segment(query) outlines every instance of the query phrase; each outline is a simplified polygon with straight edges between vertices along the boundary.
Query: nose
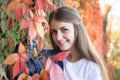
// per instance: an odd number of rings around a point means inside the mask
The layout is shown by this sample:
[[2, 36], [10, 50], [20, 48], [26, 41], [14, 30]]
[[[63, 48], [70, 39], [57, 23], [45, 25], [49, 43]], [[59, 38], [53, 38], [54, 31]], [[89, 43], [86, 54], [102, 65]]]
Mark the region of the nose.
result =
[[62, 32], [58, 31], [56, 35], [56, 37], [57, 41], [61, 41], [63, 37], [63, 36]]

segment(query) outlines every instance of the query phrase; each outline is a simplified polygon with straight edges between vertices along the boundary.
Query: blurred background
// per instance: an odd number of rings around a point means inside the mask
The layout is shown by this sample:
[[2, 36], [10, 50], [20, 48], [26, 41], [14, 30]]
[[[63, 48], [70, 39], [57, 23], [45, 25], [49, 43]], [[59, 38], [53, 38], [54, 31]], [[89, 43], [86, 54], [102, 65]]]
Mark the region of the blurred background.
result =
[[[120, 40], [120, 9], [119, 11], [120, 5], [120, 0], [46, 0], [50, 2], [55, 6], [58, 7], [65, 5], [76, 8], [79, 12], [83, 20], [84, 24], [93, 43], [100, 56], [104, 58], [108, 71], [108, 72], [110, 79], [111, 80], [120, 80]], [[15, 21], [12, 12], [8, 14], [6, 11], [6, 9], [9, 3], [15, 0], [0, 0], [0, 74], [1, 76], [5, 76], [5, 71], [3, 66], [2, 63], [6, 57], [7, 56], [11, 54], [15, 49], [16, 45], [21, 41], [23, 41], [24, 43], [26, 36], [26, 31], [24, 30], [21, 31], [19, 28], [21, 20]], [[51, 48], [50, 41], [48, 35], [45, 35], [45, 48]], [[34, 9], [35, 3], [37, 0], [31, 0], [34, 2], [33, 5], [32, 5], [28, 7]], [[46, 9], [48, 12], [48, 14], [50, 10], [47, 7]], [[28, 0], [20, 0], [23, 1], [30, 1]], [[11, 10], [13, 7], [15, 5], [11, 6]], [[38, 0], [38, 1], [42, 1], [43, 0]], [[46, 18], [47, 20], [47, 17]]]

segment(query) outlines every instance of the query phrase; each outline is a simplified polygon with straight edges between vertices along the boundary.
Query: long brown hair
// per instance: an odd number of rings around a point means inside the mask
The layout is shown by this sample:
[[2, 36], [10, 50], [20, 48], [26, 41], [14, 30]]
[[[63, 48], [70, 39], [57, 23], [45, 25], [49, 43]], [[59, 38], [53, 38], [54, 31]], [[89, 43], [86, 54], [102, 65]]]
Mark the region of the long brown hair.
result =
[[[77, 36], [76, 39], [75, 45], [77, 49], [80, 53], [80, 54], [89, 60], [91, 60], [98, 64], [100, 66], [103, 80], [109, 80], [108, 77], [107, 71], [103, 60], [102, 59], [98, 54], [93, 46], [91, 41], [84, 26], [79, 14], [76, 9], [71, 8], [71, 7], [64, 6], [62, 7], [61, 7], [51, 12], [49, 18], [49, 24], [51, 24], [51, 21], [54, 19], [58, 21], [61, 21], [71, 23], [74, 25], [75, 31]], [[50, 33], [50, 37], [52, 45], [55, 50], [60, 51], [59, 47], [55, 44], [52, 38], [52, 33]]]

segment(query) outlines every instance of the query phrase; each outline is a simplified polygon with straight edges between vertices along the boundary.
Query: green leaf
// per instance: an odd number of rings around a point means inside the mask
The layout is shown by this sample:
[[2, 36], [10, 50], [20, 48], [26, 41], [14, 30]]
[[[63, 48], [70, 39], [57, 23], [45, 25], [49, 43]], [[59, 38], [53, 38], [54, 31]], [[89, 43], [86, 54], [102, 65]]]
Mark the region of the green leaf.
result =
[[4, 34], [7, 30], [7, 21], [3, 19], [1, 21], [1, 29]]
[[7, 44], [7, 40], [4, 38], [2, 38], [0, 42], [1, 42], [1, 46], [3, 50]]
[[7, 29], [7, 25], [6, 14], [2, 8], [1, 15], [1, 29], [3, 33], [5, 33]]

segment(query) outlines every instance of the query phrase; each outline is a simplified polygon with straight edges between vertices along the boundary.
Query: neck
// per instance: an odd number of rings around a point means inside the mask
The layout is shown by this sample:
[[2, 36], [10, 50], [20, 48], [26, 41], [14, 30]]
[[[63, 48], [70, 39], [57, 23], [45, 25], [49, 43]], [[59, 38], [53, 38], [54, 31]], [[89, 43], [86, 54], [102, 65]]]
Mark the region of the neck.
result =
[[68, 55], [67, 60], [71, 62], [75, 62], [81, 59], [83, 57], [79, 54], [81, 53], [76, 50], [77, 49], [72, 49], [70, 54]]

